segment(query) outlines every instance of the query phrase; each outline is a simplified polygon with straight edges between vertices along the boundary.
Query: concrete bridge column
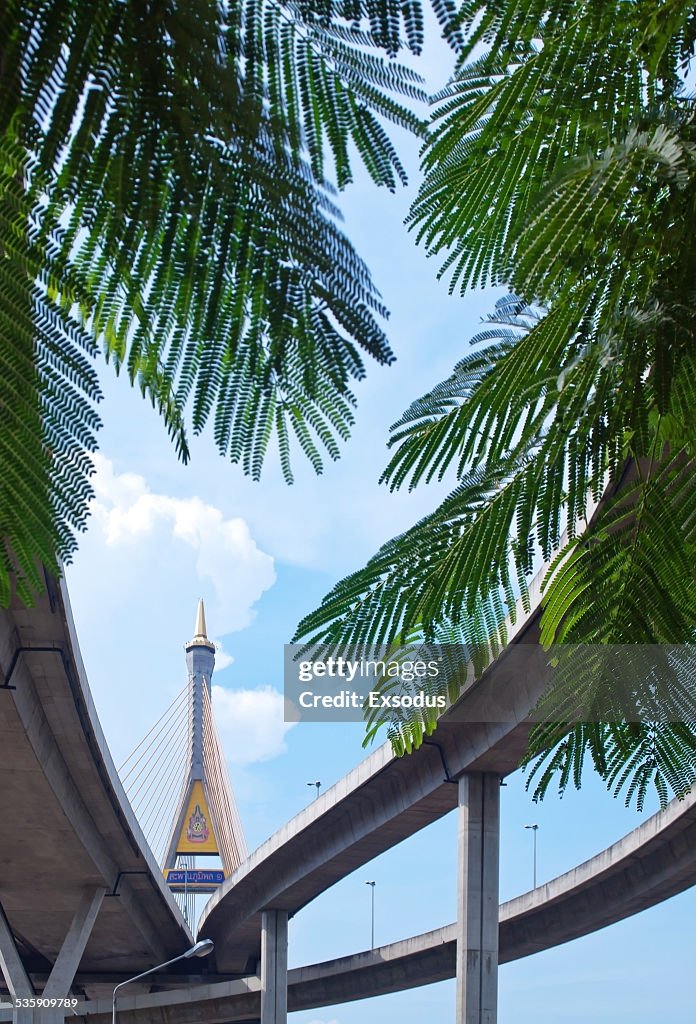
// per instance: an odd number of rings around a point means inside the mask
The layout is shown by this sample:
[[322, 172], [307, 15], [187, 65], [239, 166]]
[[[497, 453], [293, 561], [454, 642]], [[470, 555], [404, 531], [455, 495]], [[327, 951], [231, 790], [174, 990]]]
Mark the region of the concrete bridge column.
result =
[[260, 1024], [287, 1024], [287, 955], [288, 933], [288, 912], [281, 910], [271, 910], [262, 912], [261, 949], [261, 1009]]
[[470, 773], [459, 778], [458, 867], [458, 910], [456, 956], [456, 1024], [497, 1024], [498, 934], [499, 900], [499, 827], [500, 781], [498, 776], [490, 773]]
[[[67, 998], [106, 891], [104, 886], [84, 892], [48, 979], [39, 998]], [[2, 907], [0, 907], [0, 965], [12, 999], [37, 996], [18, 953], [13, 935]], [[57, 1024], [73, 1014], [70, 1009], [50, 1009], [41, 1007], [36, 1009], [13, 1009], [13, 1024]]]
[[[44, 998], [67, 998], [98, 914], [106, 891], [103, 886], [85, 891], [78, 905], [74, 916], [45, 986], [42, 994]], [[42, 1024], [60, 1024], [66, 1017], [71, 1015], [71, 1011], [63, 1008], [56, 1010], [42, 1010], [41, 1015]]]
[[[33, 987], [22, 962], [10, 927], [2, 907], [0, 905], [0, 966], [13, 1003], [20, 998], [31, 997], [35, 995]], [[25, 1009], [14, 1008], [12, 1016], [13, 1024], [31, 1024], [34, 1019], [34, 1012], [31, 1008]]]

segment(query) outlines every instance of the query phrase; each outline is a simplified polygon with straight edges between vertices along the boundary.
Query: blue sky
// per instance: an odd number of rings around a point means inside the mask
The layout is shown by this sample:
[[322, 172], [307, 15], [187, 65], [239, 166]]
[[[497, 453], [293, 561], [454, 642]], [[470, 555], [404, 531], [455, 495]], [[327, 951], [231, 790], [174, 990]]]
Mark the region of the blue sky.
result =
[[[388, 427], [412, 400], [449, 372], [496, 295], [478, 293], [454, 298], [402, 224], [414, 187], [393, 197], [361, 179], [342, 197], [347, 232], [368, 263], [392, 315], [387, 330], [399, 361], [389, 369], [368, 366], [368, 379], [358, 386], [358, 423], [341, 459], [318, 478], [297, 457], [297, 482], [288, 489], [272, 459], [258, 485], [218, 457], [210, 435], [194, 440], [192, 465], [179, 465], [153, 410], [106, 369], [103, 375], [105, 393], [97, 490], [90, 526], [67, 576], [84, 661], [103, 727], [117, 764], [129, 753], [186, 682], [183, 644], [192, 635], [197, 599], [205, 597], [209, 634], [222, 644], [215, 676], [218, 723], [250, 849], [255, 847], [313, 797], [307, 780], [331, 784], [363, 757], [359, 724], [302, 724], [288, 728], [282, 720], [282, 648], [297, 624], [341, 575], [363, 564], [381, 543], [432, 507], [440, 493], [436, 487], [393, 496], [376, 482], [385, 463]], [[561, 1024], [575, 1021], [689, 1024], [694, 1022], [690, 968], [696, 900], [693, 892], [595, 935], [500, 969], [500, 1024]], [[336, 885], [291, 921], [290, 961], [295, 966], [368, 947], [371, 894], [364, 880], [376, 880], [376, 941], [383, 944], [455, 919], [455, 820], [453, 814]], [[502, 792], [501, 899], [531, 887], [531, 834], [523, 824], [539, 823], [539, 879], [546, 880], [600, 850], [645, 818], [627, 810], [591, 778], [582, 791], [534, 805], [516, 775]], [[396, 1016], [402, 1024], [454, 1018], [454, 985], [450, 982], [388, 997], [292, 1015], [293, 1024], [373, 1024]], [[443, 78], [448, 55], [432, 45], [423, 66], [434, 85]], [[414, 185], [417, 181], [417, 146], [403, 140]]]

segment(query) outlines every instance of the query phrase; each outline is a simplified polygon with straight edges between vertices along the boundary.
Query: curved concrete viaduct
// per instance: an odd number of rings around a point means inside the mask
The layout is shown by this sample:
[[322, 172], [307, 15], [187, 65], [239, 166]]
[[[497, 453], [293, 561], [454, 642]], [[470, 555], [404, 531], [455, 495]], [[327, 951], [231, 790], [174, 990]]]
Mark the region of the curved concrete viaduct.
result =
[[69, 990], [77, 963], [85, 973], [113, 972], [126, 977], [180, 953], [191, 945], [192, 938], [132, 813], [107, 748], [87, 684], [64, 585], [48, 580], [48, 590], [30, 610], [15, 602], [10, 609], [0, 609], [0, 746], [3, 758], [3, 784], [0, 788], [0, 818], [3, 830], [0, 883], [0, 954], [13, 958], [13, 942], [24, 970], [41, 984], [55, 966], [51, 994], [64, 996]]
[[[52, 994], [65, 994], [74, 978], [87, 995], [99, 996], [119, 980], [182, 953], [193, 941], [130, 809], [106, 747], [87, 686], [65, 589], [49, 582], [47, 593], [32, 610], [17, 605], [0, 613], [0, 737], [5, 756], [7, 782], [0, 793], [0, 821], [18, 823], [0, 879], [0, 956], [14, 948], [17, 972], [25, 971], [40, 988], [46, 977]], [[258, 979], [238, 977], [256, 973], [260, 955], [262, 914], [293, 914], [341, 878], [461, 804], [461, 782], [477, 775], [493, 780], [514, 771], [526, 746], [529, 713], [546, 685], [545, 661], [538, 644], [539, 594], [532, 589], [532, 612], [520, 619], [507, 648], [443, 717], [434, 738], [408, 758], [395, 758], [386, 743], [312, 803], [251, 855], [210, 900], [201, 922], [200, 936], [214, 939], [217, 952], [204, 971], [217, 978], [215, 997], [198, 989], [140, 997], [161, 1006], [175, 1020], [174, 1003], [183, 998], [195, 1020], [194, 1004], [222, 998], [227, 1020], [239, 1019], [227, 999], [257, 998]], [[666, 811], [637, 830], [629, 856], [618, 849], [629, 837], [569, 875], [502, 907], [500, 922], [501, 959], [511, 959], [584, 934], [665, 898], [696, 882], [682, 844], [695, 839], [690, 804]], [[290, 972], [290, 1009], [341, 1001], [358, 984], [363, 996], [404, 986], [452, 976], [453, 926], [376, 951]], [[592, 893], [597, 905], [585, 914], [578, 913]], [[177, 984], [176, 976], [157, 977], [157, 985]], [[329, 997], [319, 995], [325, 982]]]
[[217, 969], [230, 974], [255, 972], [260, 953], [261, 913], [269, 907], [293, 914], [349, 873], [454, 809], [458, 804], [457, 779], [465, 773], [484, 772], [504, 777], [516, 768], [525, 749], [529, 729], [528, 716], [547, 683], [547, 665], [538, 641], [539, 601], [533, 599], [533, 612], [520, 618], [509, 645], [467, 693], [440, 720], [434, 739], [404, 758], [395, 757], [389, 744], [384, 744], [266, 841], [228, 878], [207, 904], [199, 925], [199, 936], [215, 940]]
[[[539, 952], [615, 923], [673, 896], [696, 883], [696, 792], [681, 801], [675, 801], [604, 851], [553, 880], [500, 906], [499, 917], [500, 963], [505, 963]], [[288, 1009], [295, 1012], [371, 997], [454, 978], [455, 974], [456, 924], [364, 952], [288, 971]], [[259, 1020], [260, 981], [257, 976], [234, 981], [192, 986], [188, 989], [124, 998], [118, 1014], [122, 1024], [224, 1024], [228, 1022]], [[78, 1005], [78, 1015], [90, 1017], [90, 1024], [109, 1024], [110, 1003], [93, 1001]]]

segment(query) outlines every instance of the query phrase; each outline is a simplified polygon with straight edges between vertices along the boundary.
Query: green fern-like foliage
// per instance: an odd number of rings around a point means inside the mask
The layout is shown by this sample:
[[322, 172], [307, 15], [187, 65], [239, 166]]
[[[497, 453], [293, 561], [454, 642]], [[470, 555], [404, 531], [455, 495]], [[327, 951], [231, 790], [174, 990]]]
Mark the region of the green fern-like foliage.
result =
[[[436, 100], [434, 130], [424, 157], [425, 179], [411, 216], [430, 252], [447, 254], [443, 272], [452, 272], [452, 287], [509, 282], [510, 272], [526, 249], [521, 237], [553, 185], [575, 159], [593, 160], [642, 124], [647, 112], [667, 102], [671, 110], [680, 109], [681, 70], [692, 54], [696, 29], [692, 6], [672, 2], [608, 3], [556, 2], [541, 5], [534, 0], [508, 0], [498, 5], [475, 0], [461, 4], [460, 18], [466, 37], [456, 74]], [[485, 46], [482, 56], [471, 57], [478, 45]]]
[[[696, 555], [696, 462], [683, 454], [673, 459], [665, 451], [661, 459], [637, 464], [632, 478], [606, 506], [594, 527], [566, 547], [551, 566], [542, 622], [542, 642], [570, 644], [589, 638], [594, 645], [614, 644], [624, 673], [631, 673], [637, 684], [629, 703], [623, 690], [614, 702], [613, 676], [602, 680], [592, 656], [573, 660], [570, 684], [553, 686], [538, 708], [543, 720], [532, 732], [526, 763], [531, 764], [528, 783], [538, 800], [556, 780], [562, 793], [570, 781], [580, 787], [585, 753], [617, 795], [624, 787], [627, 804], [634, 798], [641, 809], [650, 785], [655, 787], [663, 805], [670, 793], [683, 794], [696, 780], [696, 683], [690, 671], [695, 662], [694, 627], [696, 620], [696, 594], [694, 566]], [[639, 657], [659, 658], [670, 644], [682, 644], [687, 667], [673, 679], [662, 671], [657, 687], [651, 688], [651, 678], [642, 665], [629, 669], [631, 649], [621, 645], [639, 645]], [[584, 704], [592, 721], [564, 726], [564, 707]], [[605, 647], [598, 645], [593, 653], [603, 667]], [[592, 698], [598, 682], [604, 684]]]
[[[485, 330], [472, 339], [483, 348], [460, 362], [451, 377], [414, 403], [392, 430], [396, 451], [384, 475], [393, 488], [457, 471], [460, 483], [435, 512], [389, 543], [361, 570], [340, 583], [300, 625], [297, 635], [334, 647], [342, 643], [455, 644], [459, 652], [467, 648], [479, 669], [503, 647], [519, 596], [528, 608], [527, 580], [541, 560], [558, 551], [546, 576], [542, 619], [543, 643], [678, 644], [692, 643], [696, 618], [694, 575], [695, 465], [686, 448], [672, 455], [665, 433], [655, 432], [652, 457], [638, 460], [628, 454], [635, 436], [625, 418], [617, 428], [625, 447], [608, 444], [606, 426], [612, 416], [626, 416], [621, 383], [611, 391], [619, 407], [591, 403], [563, 447], [558, 444], [562, 423], [554, 425], [565, 388], [554, 382], [539, 428], [524, 445], [523, 414], [509, 433], [516, 443], [495, 462], [496, 477], [484, 447], [485, 468], [468, 468], [483, 456], [476, 446], [495, 432], [472, 425], [471, 408], [488, 409], [491, 396], [500, 396], [499, 415], [507, 410], [513, 396], [490, 386], [490, 377], [507, 370], [507, 359], [533, 341], [536, 333], [554, 338], [553, 316], [510, 295], [500, 301]], [[546, 697], [543, 722], [532, 730], [528, 757], [538, 799], [555, 778], [563, 790], [570, 779], [580, 785], [585, 753], [611, 786], [642, 806], [649, 785], [655, 785], [662, 800], [668, 792], [682, 793], [692, 783], [696, 756], [693, 727], [686, 723], [559, 723], [558, 693], [553, 690]], [[398, 752], [412, 749], [436, 726], [432, 714], [373, 712], [368, 725], [368, 739], [385, 725]], [[453, 700], [462, 672], [453, 669], [441, 675], [448, 699]], [[586, 700], [590, 677], [576, 671], [576, 704]], [[601, 509], [587, 526], [587, 493], [594, 488]], [[616, 751], [631, 749], [631, 773]], [[674, 385], [675, 406], [682, 408], [682, 389]], [[685, 383], [693, 379], [689, 360], [684, 361]], [[526, 401], [539, 401], [538, 392], [530, 388]], [[615, 361], [599, 368], [619, 371]], [[682, 420], [666, 412], [663, 422]], [[559, 548], [564, 529], [571, 537]]]
[[[92, 362], [99, 350], [159, 411], [182, 459], [188, 458], [187, 436], [211, 426], [220, 452], [258, 479], [268, 450], [278, 450], [285, 478], [292, 481], [292, 449], [300, 449], [319, 473], [326, 457], [335, 459], [353, 421], [352, 382], [365, 374], [365, 358], [388, 364], [393, 357], [383, 329], [384, 308], [363, 262], [340, 229], [332, 179], [343, 188], [359, 160], [377, 184], [393, 190], [406, 176], [385, 124], [423, 132], [411, 104], [424, 98], [418, 74], [392, 59], [404, 45], [417, 54], [424, 34], [421, 5], [393, 0], [251, 0], [229, 5], [207, 0], [110, 0], [93, 6], [77, 0], [7, 0], [0, 12], [0, 468], [0, 601], [8, 601], [11, 575], [25, 601], [41, 583], [40, 563], [55, 573], [71, 552], [90, 500], [90, 460], [99, 424], [94, 407], [100, 396]], [[450, 0], [441, 0], [437, 10], [444, 25], [453, 17]]]
[[[405, 533], [386, 544], [363, 569], [338, 584], [317, 609], [299, 625], [298, 635], [323, 643], [389, 643], [422, 631], [424, 638], [433, 640], [446, 621], [458, 627], [458, 642], [479, 647], [496, 638], [503, 644], [507, 637], [505, 622], [520, 589], [526, 596], [526, 575], [533, 565], [533, 548], [527, 531], [514, 546], [518, 556], [518, 569], [510, 561], [517, 507], [521, 501], [534, 502], [527, 483], [534, 465], [529, 459], [517, 457], [500, 462], [491, 473], [481, 461], [478, 445], [485, 431], [470, 428], [468, 407], [502, 361], [512, 355], [535, 331], [549, 324], [540, 311], [527, 306], [514, 296], [501, 299], [485, 330], [471, 340], [482, 348], [460, 361], [451, 377], [414, 403], [392, 430], [396, 451], [383, 476], [393, 488], [441, 477], [454, 466], [459, 484], [438, 508]], [[482, 551], [502, 546], [505, 554], [497, 559], [482, 556]], [[560, 517], [554, 529], [560, 531]]]
[[[518, 595], [527, 603], [527, 580], [542, 558], [553, 565], [546, 579], [542, 620], [543, 643], [692, 644], [696, 636], [693, 481], [696, 440], [694, 374], [696, 327], [694, 316], [696, 169], [694, 106], [683, 85], [696, 38], [694, 9], [677, 3], [537, 4], [531, 0], [509, 0], [501, 4], [463, 3], [458, 24], [463, 39], [457, 71], [436, 104], [433, 129], [424, 153], [425, 180], [412, 211], [412, 223], [455, 287], [502, 283], [512, 289], [452, 376], [412, 405], [392, 431], [394, 453], [383, 478], [394, 489], [456, 474], [457, 486], [437, 510], [383, 548], [362, 570], [342, 582], [299, 627], [299, 634], [336, 642], [357, 638], [390, 643], [414, 631], [428, 641], [447, 622], [465, 642], [500, 644]], [[691, 722], [559, 722], [553, 718], [533, 731], [528, 754], [538, 798], [553, 782], [579, 784], [587, 757], [611, 787], [641, 804], [652, 785], [662, 801], [694, 782], [696, 739]], [[399, 744], [418, 743], [425, 723], [402, 722]]]

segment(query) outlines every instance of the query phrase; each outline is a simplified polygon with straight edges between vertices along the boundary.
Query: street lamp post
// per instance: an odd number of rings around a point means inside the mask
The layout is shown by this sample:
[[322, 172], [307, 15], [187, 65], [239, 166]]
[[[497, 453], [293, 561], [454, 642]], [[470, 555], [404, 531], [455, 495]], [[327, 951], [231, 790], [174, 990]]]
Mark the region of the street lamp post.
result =
[[527, 829], [532, 830], [533, 834], [533, 888], [536, 889], [537, 885], [537, 832], [539, 828], [538, 824], [534, 823], [534, 824], [525, 825], [524, 828]]
[[162, 969], [174, 963], [184, 959], [199, 958], [206, 957], [213, 951], [214, 945], [213, 941], [209, 939], [205, 939], [198, 942], [184, 953], [170, 960], [151, 968], [116, 985], [113, 990], [112, 997], [112, 1024], [116, 1024], [116, 1012], [117, 992], [124, 986]]
[[376, 882], [373, 880], [369, 880], [364, 883], [371, 887], [371, 949], [374, 949], [375, 942], [374, 941], [375, 904], [375, 890]]
[[319, 791], [322, 784], [320, 780], [312, 781], [307, 782], [307, 786], [312, 787], [316, 788], [315, 800], [319, 795]]

